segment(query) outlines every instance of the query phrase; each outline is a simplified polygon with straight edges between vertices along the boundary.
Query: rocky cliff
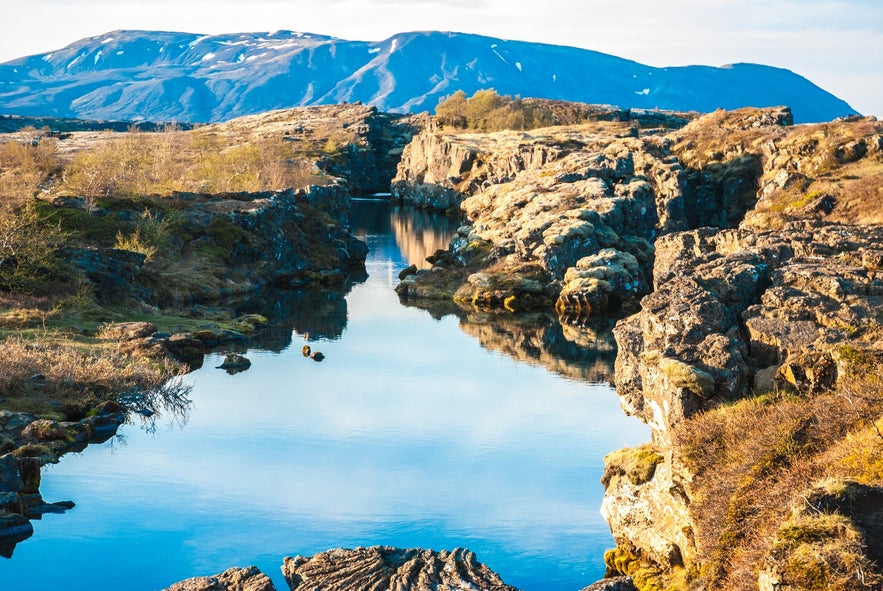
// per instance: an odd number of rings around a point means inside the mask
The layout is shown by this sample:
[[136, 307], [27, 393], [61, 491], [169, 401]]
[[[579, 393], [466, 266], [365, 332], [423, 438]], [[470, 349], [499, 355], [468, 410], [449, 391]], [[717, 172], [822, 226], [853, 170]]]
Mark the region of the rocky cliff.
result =
[[[883, 125], [873, 119], [854, 118], [816, 125], [793, 126], [787, 109], [744, 110], [706, 115], [673, 132], [635, 133], [612, 124], [492, 136], [484, 145], [498, 157], [468, 149], [481, 144], [475, 136], [454, 137], [425, 131], [399, 171], [400, 189], [413, 182], [418, 197], [428, 184], [467, 194], [460, 203], [469, 220], [431, 271], [407, 276], [397, 290], [404, 299], [450, 296], [472, 306], [516, 310], [553, 305], [566, 314], [604, 314], [624, 307], [638, 312], [618, 322], [615, 379], [624, 410], [651, 425], [651, 445], [607, 457], [605, 513], [618, 545], [606, 558], [610, 575], [627, 574], [640, 589], [832, 589], [879, 588], [881, 471], [878, 462], [883, 393], [877, 375], [881, 359], [883, 200]], [[441, 168], [403, 170], [421, 160], [416, 154], [439, 154]], [[493, 175], [483, 162], [508, 162], [505, 174]], [[512, 153], [544, 155], [519, 161]]]
[[223, 137], [234, 138], [245, 135], [254, 138], [283, 137], [293, 145], [304, 145], [317, 157], [318, 166], [332, 176], [346, 180], [352, 194], [367, 194], [388, 191], [389, 179], [394, 176], [403, 151], [414, 135], [428, 123], [426, 115], [400, 115], [378, 111], [376, 107], [359, 104], [342, 104], [286, 109], [245, 116], [205, 128], [216, 131]]
[[[687, 120], [658, 114], [648, 122], [639, 117], [522, 132], [446, 135], [432, 130], [424, 131], [406, 150], [393, 186], [395, 195], [419, 203], [459, 204], [469, 221], [452, 242], [448, 265], [465, 270], [455, 299], [486, 307], [519, 310], [555, 304], [562, 314], [596, 314], [631, 305], [650, 290], [654, 239], [664, 234], [701, 225], [728, 227], [739, 222], [755, 199], [761, 166], [753, 155], [730, 160], [724, 169], [712, 174], [685, 167], [675, 153], [673, 137], [662, 133], [671, 125], [684, 125]], [[403, 281], [398, 293], [407, 298], [426, 297], [436, 275], [418, 274]], [[790, 124], [789, 111], [782, 109], [753, 116], [757, 126]], [[665, 120], [666, 127], [655, 127]]]

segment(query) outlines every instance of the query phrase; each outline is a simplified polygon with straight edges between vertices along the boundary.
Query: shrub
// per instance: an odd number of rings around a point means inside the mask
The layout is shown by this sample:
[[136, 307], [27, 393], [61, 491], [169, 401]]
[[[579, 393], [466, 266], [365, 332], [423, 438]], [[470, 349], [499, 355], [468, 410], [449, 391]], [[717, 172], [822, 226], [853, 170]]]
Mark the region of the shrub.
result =
[[113, 196], [130, 197], [145, 195], [167, 195], [177, 191], [203, 192], [207, 193], [274, 190], [305, 186], [315, 178], [316, 174], [311, 163], [297, 156], [290, 144], [280, 137], [262, 138], [240, 138], [239, 143], [224, 141], [215, 133], [203, 130], [185, 133], [172, 126], [157, 133], [142, 132], [134, 129], [125, 134], [107, 135], [98, 145], [78, 152], [64, 170], [60, 194], [84, 196], [90, 209], [96, 198]]
[[487, 132], [505, 130], [520, 130], [531, 129], [552, 124], [553, 118], [549, 112], [541, 107], [527, 105], [519, 97], [513, 98], [507, 95], [500, 95], [493, 89], [477, 90], [470, 98], [461, 90], [441, 100], [436, 108], [436, 122], [443, 127], [472, 130]]
[[56, 254], [56, 249], [63, 240], [64, 235], [59, 226], [41, 218], [34, 202], [20, 207], [0, 206], [0, 290], [32, 292], [49, 276], [58, 271], [60, 263]]
[[35, 143], [25, 144], [13, 141], [0, 143], [0, 198], [18, 204], [37, 195], [48, 179], [52, 175], [59, 169], [59, 163], [57, 157], [57, 141], [50, 138], [42, 138]]

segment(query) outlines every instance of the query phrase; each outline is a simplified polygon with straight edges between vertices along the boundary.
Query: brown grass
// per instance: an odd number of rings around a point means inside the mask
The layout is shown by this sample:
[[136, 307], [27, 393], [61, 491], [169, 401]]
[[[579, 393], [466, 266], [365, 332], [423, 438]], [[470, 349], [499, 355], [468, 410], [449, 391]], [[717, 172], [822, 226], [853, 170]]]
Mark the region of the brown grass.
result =
[[732, 406], [709, 411], [685, 422], [675, 435], [688, 466], [695, 475], [692, 507], [697, 525], [696, 536], [702, 582], [708, 587], [735, 590], [756, 588], [759, 566], [786, 520], [797, 491], [806, 490], [819, 479], [849, 477], [876, 486], [883, 485], [883, 438], [876, 433], [869, 418], [883, 415], [883, 382], [872, 373], [845, 377], [835, 391], [824, 393], [810, 399], [779, 393], [740, 402]]
[[0, 341], [0, 407], [55, 419], [64, 417], [66, 406], [89, 406], [129, 391], [157, 389], [180, 372], [180, 368], [170, 362], [127, 357], [111, 346], [89, 345], [53, 344], [38, 340], [11, 337]]
[[[870, 224], [883, 223], [883, 156], [877, 148], [883, 129], [883, 123], [869, 118], [799, 126], [773, 126], [754, 128], [744, 125], [757, 110], [745, 109], [732, 112], [720, 111], [704, 116], [669, 136], [674, 142], [672, 149], [683, 165], [691, 169], [713, 173], [713, 165], [730, 162], [748, 155], [761, 159], [762, 166], [758, 171], [759, 187], [771, 182], [781, 170], [799, 174], [788, 188], [768, 192], [757, 204], [757, 210], [749, 215], [751, 225], [761, 228], [775, 228], [794, 218], [822, 218], [833, 222]], [[822, 196], [832, 197], [835, 203], [832, 211], [815, 211], [812, 206]]]

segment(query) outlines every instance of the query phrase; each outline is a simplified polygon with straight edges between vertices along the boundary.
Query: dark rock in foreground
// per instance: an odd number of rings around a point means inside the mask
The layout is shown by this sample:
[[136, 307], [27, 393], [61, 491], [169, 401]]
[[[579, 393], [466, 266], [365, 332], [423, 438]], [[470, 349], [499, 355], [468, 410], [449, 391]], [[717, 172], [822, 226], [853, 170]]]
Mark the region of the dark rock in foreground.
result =
[[300, 557], [285, 557], [282, 571], [291, 591], [304, 591], [318, 589], [325, 591], [366, 591], [370, 590], [411, 591], [517, 591], [514, 587], [505, 584], [498, 575], [479, 562], [473, 552], [460, 548], [449, 551], [437, 551], [420, 549], [404, 549], [376, 546], [371, 548], [335, 549], [318, 554], [310, 558]]

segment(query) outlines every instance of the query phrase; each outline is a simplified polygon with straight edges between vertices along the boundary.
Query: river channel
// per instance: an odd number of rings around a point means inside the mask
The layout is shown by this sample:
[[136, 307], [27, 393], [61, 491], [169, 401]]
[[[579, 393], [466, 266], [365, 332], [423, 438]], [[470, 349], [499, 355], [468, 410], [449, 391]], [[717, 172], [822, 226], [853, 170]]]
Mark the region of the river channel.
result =
[[[259, 309], [273, 319], [273, 326], [243, 353], [253, 362], [249, 370], [231, 375], [218, 368], [225, 350], [209, 355], [203, 367], [185, 377], [190, 401], [122, 426], [117, 437], [44, 468], [41, 492], [48, 501], [74, 500], [73, 510], [34, 521], [35, 533], [0, 562], [0, 588], [20, 591], [97, 590], [155, 591], [190, 576], [215, 574], [233, 566], [256, 565], [272, 577], [279, 591], [288, 589], [279, 572], [283, 555], [311, 555], [331, 548], [377, 545], [447, 549], [466, 546], [508, 583], [527, 591], [576, 591], [603, 576], [603, 551], [613, 546], [609, 530], [600, 515], [602, 457], [612, 450], [649, 440], [648, 428], [624, 414], [610, 385], [613, 354], [605, 327], [562, 327], [555, 318], [446, 313], [402, 305], [393, 290], [399, 271], [446, 245], [458, 222], [374, 200], [355, 201], [352, 230], [369, 244], [368, 277], [343, 294], [316, 293], [282, 294], [261, 303]], [[326, 355], [317, 363], [300, 353], [304, 343]]]

